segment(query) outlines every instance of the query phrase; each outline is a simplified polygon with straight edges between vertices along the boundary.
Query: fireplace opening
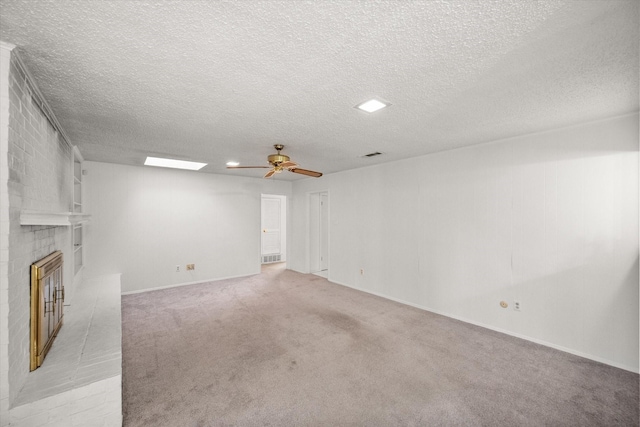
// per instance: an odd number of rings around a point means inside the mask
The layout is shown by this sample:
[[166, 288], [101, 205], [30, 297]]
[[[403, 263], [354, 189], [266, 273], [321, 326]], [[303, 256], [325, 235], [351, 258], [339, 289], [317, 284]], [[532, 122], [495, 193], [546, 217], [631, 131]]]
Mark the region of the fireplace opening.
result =
[[55, 338], [63, 323], [64, 292], [63, 273], [63, 252], [56, 251], [31, 265], [31, 294], [30, 327], [30, 372], [41, 366], [47, 353], [51, 347]]

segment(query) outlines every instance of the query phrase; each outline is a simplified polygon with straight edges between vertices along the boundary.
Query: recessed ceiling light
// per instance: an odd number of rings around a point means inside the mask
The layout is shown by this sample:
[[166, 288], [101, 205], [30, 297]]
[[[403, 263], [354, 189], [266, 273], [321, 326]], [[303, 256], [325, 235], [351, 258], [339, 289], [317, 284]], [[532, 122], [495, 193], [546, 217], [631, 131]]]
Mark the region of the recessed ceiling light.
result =
[[371, 99], [356, 106], [354, 107], [370, 113], [377, 111], [390, 105], [389, 103], [385, 103], [381, 101], [375, 99]]
[[239, 165], [240, 163], [236, 161], [228, 161], [226, 164], [226, 166], [234, 167]]
[[150, 166], [154, 166], [172, 168], [192, 170], [199, 170], [208, 164], [207, 163], [203, 163], [187, 161], [172, 159], [159, 158], [153, 157], [147, 157], [144, 164]]

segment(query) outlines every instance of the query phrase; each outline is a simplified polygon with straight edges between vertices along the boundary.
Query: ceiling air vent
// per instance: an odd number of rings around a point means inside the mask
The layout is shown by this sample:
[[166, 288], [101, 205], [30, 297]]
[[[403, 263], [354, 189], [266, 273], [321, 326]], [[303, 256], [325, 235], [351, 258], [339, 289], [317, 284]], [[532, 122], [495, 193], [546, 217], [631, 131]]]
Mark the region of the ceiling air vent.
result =
[[380, 152], [374, 152], [367, 154], [362, 157], [372, 157], [377, 156], [383, 154]]

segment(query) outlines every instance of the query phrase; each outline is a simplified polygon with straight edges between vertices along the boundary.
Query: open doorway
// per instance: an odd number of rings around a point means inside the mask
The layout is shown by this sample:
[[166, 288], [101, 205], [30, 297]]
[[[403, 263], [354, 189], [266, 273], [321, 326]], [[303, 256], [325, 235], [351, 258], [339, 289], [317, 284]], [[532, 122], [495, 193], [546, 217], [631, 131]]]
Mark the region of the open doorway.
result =
[[286, 196], [278, 195], [262, 194], [261, 199], [261, 263], [266, 264], [286, 261]]
[[329, 195], [327, 191], [312, 193], [309, 196], [309, 211], [310, 215], [309, 222], [310, 227], [309, 234], [309, 239], [310, 245], [309, 249], [310, 263], [310, 272], [326, 278], [329, 272]]

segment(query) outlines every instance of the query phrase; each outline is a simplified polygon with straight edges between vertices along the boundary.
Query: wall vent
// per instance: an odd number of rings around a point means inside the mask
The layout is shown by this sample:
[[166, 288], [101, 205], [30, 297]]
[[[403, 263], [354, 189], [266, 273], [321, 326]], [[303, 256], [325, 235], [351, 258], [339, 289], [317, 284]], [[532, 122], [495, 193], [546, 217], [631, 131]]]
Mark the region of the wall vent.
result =
[[377, 156], [383, 154], [380, 152], [374, 152], [367, 154], [362, 157], [372, 157]]
[[281, 260], [281, 254], [273, 254], [271, 255], [263, 255], [262, 258], [262, 263], [264, 264], [269, 263], [280, 262]]

